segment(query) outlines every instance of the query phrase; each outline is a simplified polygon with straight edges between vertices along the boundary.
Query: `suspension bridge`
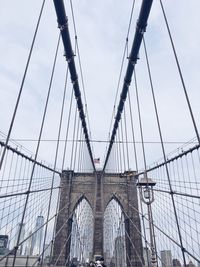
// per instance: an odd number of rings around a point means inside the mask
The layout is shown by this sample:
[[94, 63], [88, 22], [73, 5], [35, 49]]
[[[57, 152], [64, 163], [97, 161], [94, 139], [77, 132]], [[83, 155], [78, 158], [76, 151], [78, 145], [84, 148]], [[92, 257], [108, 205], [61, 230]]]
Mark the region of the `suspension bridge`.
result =
[[[90, 5], [79, 1], [56, 0], [48, 1], [43, 0], [37, 2], [12, 3], [8, 1], [3, 6], [1, 13], [2, 35], [11, 42], [11, 47], [6, 42], [4, 49], [6, 55], [2, 54], [1, 81], [0, 182], [0, 266], [87, 266], [98, 257], [103, 257], [106, 267], [200, 267], [200, 148], [198, 101], [198, 92], [192, 97], [192, 87], [198, 87], [199, 53], [195, 51], [196, 37], [193, 32], [198, 30], [198, 18], [191, 14], [191, 24], [184, 37], [188, 40], [192, 40], [192, 49], [186, 48], [187, 42], [181, 42], [182, 51], [194, 52], [192, 59], [177, 48], [172, 19], [168, 14], [173, 10], [181, 19], [199, 4], [194, 1], [178, 1], [182, 8], [177, 9], [177, 3], [158, 0], [134, 0], [127, 3], [116, 2], [113, 6], [126, 20], [126, 28], [120, 28], [120, 20], [118, 16], [114, 24], [124, 34], [121, 65], [118, 64], [119, 71], [116, 90], [111, 89], [110, 83], [106, 89], [115, 93], [111, 103], [109, 98], [107, 102], [113, 107], [112, 114], [107, 114], [108, 109], [96, 90], [105, 72], [109, 79], [113, 79], [112, 70], [108, 70], [106, 66], [108, 59], [104, 58], [104, 69], [98, 69], [99, 54], [90, 54], [90, 46], [96, 46], [99, 40], [84, 31], [93, 27], [89, 12], [94, 12], [93, 19], [101, 10], [95, 11], [94, 6], [103, 4], [96, 1]], [[94, 105], [91, 111], [88, 99], [85, 70], [89, 65], [89, 61], [94, 63], [91, 69], [94, 76], [89, 75], [89, 80], [94, 80], [91, 93], [96, 98], [91, 100]], [[103, 35], [116, 39], [110, 24], [100, 18], [98, 23], [107, 27]], [[79, 7], [88, 17], [88, 26], [82, 19], [82, 24], [77, 23]], [[83, 65], [84, 50], [80, 44], [84, 38], [89, 58]], [[111, 120], [107, 140], [102, 134], [109, 116]], [[15, 29], [25, 49], [12, 45], [15, 41]], [[12, 20], [17, 9], [23, 10], [22, 17], [18, 16], [19, 25]], [[93, 139], [91, 133], [94, 128], [98, 128], [101, 138]], [[164, 33], [159, 33], [159, 28], [155, 22], [158, 17], [162, 19], [161, 30], [165, 29]], [[170, 55], [161, 46], [163, 40], [167, 42]], [[10, 22], [4, 23], [5, 14], [10, 14]], [[119, 50], [118, 44], [113, 45], [106, 43], [110, 50], [114, 47]], [[103, 119], [98, 117], [98, 108], [99, 102]], [[34, 31], [29, 24], [32, 19], [35, 26]], [[194, 69], [189, 71], [189, 63], [194, 64]], [[109, 16], [114, 16], [114, 10], [109, 10]], [[162, 50], [162, 53], [155, 52], [154, 47]], [[14, 64], [9, 70], [9, 61]], [[105, 1], [104, 6], [112, 4]], [[79, 29], [85, 32], [83, 36]], [[162, 57], [159, 61], [157, 54]], [[173, 141], [178, 137], [180, 141]], [[84, 15], [80, 12], [79, 17]], [[187, 86], [189, 80], [191, 85]]]

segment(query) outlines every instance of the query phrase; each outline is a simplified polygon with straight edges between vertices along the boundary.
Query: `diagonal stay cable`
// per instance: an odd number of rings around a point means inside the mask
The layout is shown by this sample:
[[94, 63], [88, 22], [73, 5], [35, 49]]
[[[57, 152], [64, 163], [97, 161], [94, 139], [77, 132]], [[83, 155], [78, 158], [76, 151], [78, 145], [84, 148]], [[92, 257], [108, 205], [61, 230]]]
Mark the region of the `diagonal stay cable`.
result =
[[[170, 236], [165, 232], [158, 226], [154, 223], [153, 222], [154, 227], [161, 233], [174, 243], [175, 245], [181, 249], [181, 245], [172, 237]], [[136, 208], [132, 205], [129, 203], [127, 204], [134, 210], [147, 221], [149, 221], [149, 218], [148, 218], [143, 214]], [[198, 262], [200, 262], [199, 259], [198, 259], [191, 253], [186, 249], [184, 249], [185, 253], [186, 253], [190, 256], [195, 260]], [[125, 199], [121, 197], [117, 194], [114, 194], [114, 196], [117, 196], [120, 200]], [[131, 218], [130, 217], [130, 221], [134, 226], [135, 227], [135, 225]], [[139, 233], [139, 230], [135, 228], [137, 232]]]
[[[131, 245], [137, 256], [141, 264], [142, 263], [143, 265], [143, 261], [141, 256], [137, 250], [138, 248], [137, 249], [133, 242], [129, 234], [125, 228], [125, 234], [127, 235], [128, 239], [129, 240]], [[122, 211], [127, 217], [127, 218], [131, 219], [128, 215], [122, 207]], [[116, 212], [116, 208], [112, 202], [112, 205]], [[141, 231], [139, 231], [139, 233], [143, 238]]]
[[[20, 240], [19, 246], [21, 246], [23, 244], [31, 237], [41, 229], [47, 224], [55, 218], [60, 214], [62, 214], [63, 210], [67, 208], [68, 206], [68, 202], [66, 205], [61, 208], [63, 209], [61, 209], [55, 213], [52, 217], [47, 220], [49, 221], [47, 221], [41, 225], [29, 235], [24, 239], [21, 242]], [[72, 211], [66, 220], [63, 224], [58, 230], [55, 235], [54, 238], [55, 240], [55, 238], [60, 232], [64, 227], [69, 220], [72, 216], [74, 212]], [[0, 262], [4, 259], [10, 255], [14, 252], [16, 248], [14, 246], [14, 248], [10, 250], [7, 254], [3, 255], [0, 259]], [[77, 202], [77, 199], [75, 199], [73, 203], [73, 204]]]
[[[51, 91], [54, 74], [57, 58], [60, 41], [60, 34], [57, 42], [55, 55], [54, 57], [52, 71], [50, 79], [49, 86], [47, 94], [45, 106], [44, 110], [41, 124], [40, 129], [38, 141], [36, 149], [35, 156], [33, 166], [31, 172], [30, 179], [28, 187], [28, 191], [30, 191], [33, 179], [36, 164], [35, 162], [37, 159], [39, 151], [40, 145], [40, 140], [42, 136], [47, 110], [48, 105]], [[12, 266], [14, 267], [15, 265], [16, 258], [18, 249], [19, 247], [20, 239], [22, 228], [23, 223], [25, 218], [25, 215], [28, 203], [29, 198], [29, 194], [28, 193], [25, 202], [24, 208], [21, 221], [21, 227], [20, 227], [18, 235], [15, 249], [14, 253], [14, 257]]]
[[10, 139], [11, 134], [13, 127], [16, 115], [20, 100], [21, 96], [24, 86], [24, 84], [30, 61], [32, 54], [33, 49], [39, 26], [43, 11], [45, 3], [46, 0], [43, 0], [42, 6], [40, 12], [36, 27], [33, 38], [27, 61], [21, 84], [17, 99], [14, 110], [10, 125], [6, 139], [4, 148], [1, 156], [0, 163], [0, 170], [1, 170], [5, 155], [7, 146]]
[[[145, 58], [146, 60], [148, 73], [150, 82], [150, 86], [153, 100], [156, 117], [156, 118], [161, 145], [165, 166], [167, 178], [169, 185], [170, 191], [173, 192], [173, 189], [170, 175], [169, 168], [167, 164], [167, 161], [165, 149], [163, 141], [163, 137], [160, 120], [158, 111], [156, 98], [154, 89], [152, 76], [151, 72], [150, 63], [148, 56], [147, 46], [146, 45], [145, 38], [143, 38], [143, 42], [145, 54]], [[171, 193], [171, 197], [174, 213], [176, 221], [177, 228], [180, 241], [182, 254], [185, 267], [186, 265], [186, 260], [184, 252], [185, 249], [183, 245], [183, 237], [180, 228], [180, 224], [178, 216], [177, 209], [173, 193]]]
[[187, 90], [183, 76], [183, 75], [179, 61], [175, 46], [172, 36], [168, 21], [167, 17], [162, 0], [160, 0], [160, 3], [162, 11], [164, 18], [165, 23], [167, 28], [168, 36], [169, 34], [170, 41], [174, 55], [175, 59], [179, 74], [183, 89], [185, 96], [189, 111], [190, 115], [193, 125], [195, 133], [199, 143], [200, 145], [200, 137], [197, 126], [194, 116], [192, 108], [188, 94]]
[[[48, 209], [47, 216], [47, 220], [49, 219], [52, 201], [53, 189], [55, 177], [55, 170], [57, 165], [59, 149], [60, 139], [62, 127], [63, 121], [63, 116], [65, 104], [65, 100], [67, 89], [68, 70], [68, 68], [67, 67], [65, 78], [63, 94], [62, 103], [60, 113], [59, 125], [58, 129], [57, 138], [57, 143], [55, 152], [54, 165], [54, 171], [52, 177], [51, 189], [50, 193]], [[45, 249], [45, 245], [47, 233], [47, 229], [48, 225], [46, 225], [45, 229], [43, 245], [43, 250]], [[43, 262], [44, 252], [42, 255], [42, 260], [41, 267], [43, 266]]]

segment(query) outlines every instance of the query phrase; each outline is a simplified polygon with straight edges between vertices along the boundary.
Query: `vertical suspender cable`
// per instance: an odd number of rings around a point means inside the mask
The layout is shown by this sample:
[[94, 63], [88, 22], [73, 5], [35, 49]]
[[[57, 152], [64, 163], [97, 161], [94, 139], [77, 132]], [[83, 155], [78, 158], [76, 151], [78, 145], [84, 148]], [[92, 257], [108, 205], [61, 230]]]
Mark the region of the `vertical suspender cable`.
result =
[[119, 163], [119, 158], [118, 145], [118, 140], [116, 135], [116, 144], [115, 142], [116, 146], [116, 160], [117, 168], [116, 169], [118, 174], [120, 172]]
[[82, 129], [80, 129], [79, 144], [79, 150], [78, 155], [79, 153], [78, 157], [77, 172], [80, 172], [80, 167], [81, 159], [82, 145]]
[[136, 75], [136, 71], [134, 69], [134, 76], [135, 84], [136, 96], [137, 106], [139, 121], [140, 134], [141, 138], [142, 151], [144, 164], [145, 174], [146, 172], [147, 166], [146, 161], [146, 157], [144, 143], [143, 129], [142, 124], [141, 112], [140, 105], [138, 90], [137, 79]]
[[120, 126], [121, 130], [122, 145], [123, 158], [124, 166], [124, 172], [126, 169], [126, 162], [125, 151], [124, 144], [125, 146], [124, 141], [123, 130], [122, 119], [120, 124], [121, 128]]
[[104, 165], [103, 170], [105, 170], [110, 153], [115, 139], [116, 134], [121, 118], [121, 114], [123, 110], [127, 95], [128, 90], [131, 83], [132, 75], [136, 64], [138, 59], [138, 55], [142, 40], [145, 30], [146, 30], [147, 22], [150, 12], [153, 0], [143, 0], [141, 8], [134, 38], [132, 47], [126, 72], [123, 86], [117, 110], [117, 113], [115, 117], [115, 121], [113, 126], [113, 130], [111, 136], [109, 145]]
[[127, 160], [128, 170], [130, 170], [129, 154], [128, 141], [127, 130], [126, 115], [126, 110], [124, 106], [124, 118], [125, 132], [126, 144], [127, 156]]
[[73, 166], [73, 170], [75, 171], [76, 162], [78, 161], [77, 157], [77, 153], [78, 141], [79, 131], [80, 125], [80, 121], [78, 121], [78, 123], [76, 137], [75, 144], [76, 142], [75, 147], [74, 159]]
[[83, 77], [83, 73], [81, 61], [79, 47], [78, 43], [78, 39], [76, 27], [74, 11], [73, 6], [72, 0], [70, 0], [70, 4], [72, 15], [74, 30], [76, 41], [77, 51], [79, 66], [80, 68], [81, 80], [83, 91], [84, 98], [85, 102], [85, 113], [88, 121], [88, 125], [89, 135], [91, 139], [91, 132], [90, 125], [89, 114], [87, 108], [87, 104], [85, 90], [85, 86]]
[[64, 150], [62, 162], [62, 171], [64, 168], [65, 160], [67, 147], [68, 137], [70, 123], [71, 115], [72, 106], [73, 94], [73, 89], [71, 93], [70, 103], [68, 116], [67, 123], [66, 133], [65, 135]]
[[119, 147], [119, 157], [120, 161], [119, 159], [120, 163], [120, 168], [121, 174], [123, 172], [122, 165], [122, 159], [121, 146], [120, 135], [120, 131], [118, 131], [117, 135], [116, 133], [116, 138], [118, 135], [118, 141], [119, 139], [118, 143]]
[[75, 136], [76, 129], [77, 119], [77, 110], [76, 108], [75, 113], [74, 125], [73, 129], [72, 144], [71, 157], [70, 166], [70, 170], [72, 170], [73, 159], [74, 155], [74, 150]]
[[[135, 0], [133, 0], [132, 4], [130, 17], [129, 21], [128, 30], [127, 32], [125, 45], [123, 53], [122, 60], [121, 64], [120, 69], [119, 77], [117, 85], [117, 89], [115, 97], [114, 105], [112, 114], [111, 119], [109, 130], [109, 134], [111, 132], [112, 122], [115, 115], [115, 110], [117, 98], [119, 90], [120, 83], [121, 79], [122, 73], [123, 68], [126, 54], [126, 51], [128, 54], [128, 42], [130, 30], [132, 21], [133, 13], [135, 5]], [[109, 137], [108, 141], [110, 139], [110, 135]]]
[[138, 171], [138, 167], [137, 156], [136, 144], [135, 139], [135, 135], [133, 121], [132, 111], [130, 97], [130, 93], [128, 90], [128, 97], [129, 105], [129, 109], [131, 121], [131, 125], [132, 135], [133, 141], [134, 153], [135, 161], [136, 171]]

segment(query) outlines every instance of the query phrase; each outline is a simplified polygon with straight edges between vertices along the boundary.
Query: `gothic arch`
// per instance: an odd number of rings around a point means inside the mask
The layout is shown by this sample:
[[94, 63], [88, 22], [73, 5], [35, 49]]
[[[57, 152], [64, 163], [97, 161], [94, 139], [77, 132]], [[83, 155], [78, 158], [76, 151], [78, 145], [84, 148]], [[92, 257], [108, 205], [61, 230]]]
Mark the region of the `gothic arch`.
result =
[[83, 194], [79, 194], [81, 195], [77, 197], [77, 201], [71, 205], [71, 209], [70, 207], [71, 212], [74, 212], [77, 207], [81, 202], [81, 201], [85, 199], [89, 205], [94, 215], [94, 209], [92, 203], [91, 205], [91, 200], [88, 200], [88, 199], [87, 195]]
[[111, 201], [114, 200], [118, 203], [122, 210], [123, 212], [124, 208], [123, 205], [119, 198], [116, 194], [111, 194], [113, 195], [108, 196], [108, 198], [105, 203], [104, 209], [104, 213], [106, 209]]

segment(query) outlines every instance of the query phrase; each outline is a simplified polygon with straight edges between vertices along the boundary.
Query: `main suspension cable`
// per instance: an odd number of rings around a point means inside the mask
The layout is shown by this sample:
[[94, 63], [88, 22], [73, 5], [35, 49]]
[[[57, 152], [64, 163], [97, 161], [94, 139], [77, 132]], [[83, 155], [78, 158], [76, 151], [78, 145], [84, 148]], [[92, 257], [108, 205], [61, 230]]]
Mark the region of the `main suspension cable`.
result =
[[95, 164], [94, 166], [93, 156], [91, 148], [89, 134], [85, 117], [85, 114], [80, 91], [77, 72], [76, 73], [76, 68], [74, 58], [74, 54], [72, 48], [70, 35], [68, 27], [68, 18], [67, 18], [64, 5], [63, 0], [54, 0], [54, 4], [57, 17], [58, 25], [59, 28], [61, 33], [63, 43], [65, 51], [65, 56], [68, 63], [69, 70], [71, 75], [71, 80], [73, 85], [74, 93], [77, 102], [77, 106], [79, 113], [80, 118], [82, 123], [82, 127], [84, 132], [85, 138], [85, 142], [86, 142], [89, 154], [94, 171], [95, 169]]

